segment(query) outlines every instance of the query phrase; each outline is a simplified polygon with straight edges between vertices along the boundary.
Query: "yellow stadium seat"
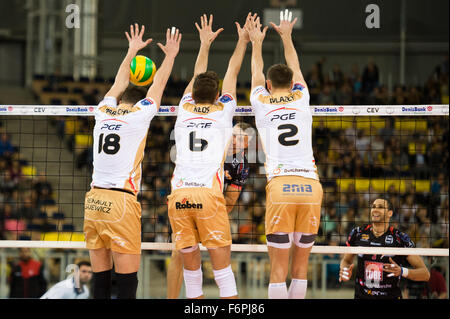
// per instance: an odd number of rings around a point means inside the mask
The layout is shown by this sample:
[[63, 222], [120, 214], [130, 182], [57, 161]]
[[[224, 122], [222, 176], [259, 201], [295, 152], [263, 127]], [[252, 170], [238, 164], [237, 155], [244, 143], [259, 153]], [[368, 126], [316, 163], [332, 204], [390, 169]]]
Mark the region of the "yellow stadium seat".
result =
[[34, 166], [30, 165], [26, 166], [23, 166], [22, 169], [22, 174], [25, 176], [31, 177], [36, 175], [36, 168]]
[[426, 120], [396, 120], [395, 123], [395, 129], [401, 131], [426, 131], [428, 126]]
[[416, 183], [416, 192], [429, 192], [431, 188], [431, 184], [429, 180], [417, 180]]
[[84, 134], [76, 134], [75, 137], [75, 142], [76, 146], [83, 147], [87, 147], [92, 146], [93, 142], [92, 137], [92, 135]]
[[420, 143], [410, 142], [408, 145], [408, 153], [411, 155], [417, 154], [417, 153], [421, 154], [425, 154], [426, 152], [426, 146], [424, 143]]
[[71, 135], [75, 134], [76, 126], [76, 120], [74, 119], [66, 119], [65, 122], [65, 134], [70, 135]]
[[449, 95], [443, 95], [442, 98], [442, 104], [449, 104]]
[[357, 129], [361, 129], [368, 133], [371, 131], [376, 131], [385, 127], [385, 120], [381, 118], [377, 117], [358, 117], [356, 121], [356, 127]]
[[80, 241], [85, 241], [84, 235], [83, 233], [73, 232], [49, 232], [45, 233], [41, 233], [41, 240], [44, 241], [75, 241], [79, 242]]
[[355, 179], [337, 179], [336, 181], [338, 188], [341, 192], [347, 191], [350, 185], [353, 184], [357, 192], [369, 191], [376, 192], [387, 192], [392, 185], [394, 188], [397, 192], [404, 193], [406, 190], [406, 184], [411, 183], [416, 192], [429, 192], [431, 187], [430, 181], [426, 180], [410, 180], [388, 179], [371, 179], [357, 178]]

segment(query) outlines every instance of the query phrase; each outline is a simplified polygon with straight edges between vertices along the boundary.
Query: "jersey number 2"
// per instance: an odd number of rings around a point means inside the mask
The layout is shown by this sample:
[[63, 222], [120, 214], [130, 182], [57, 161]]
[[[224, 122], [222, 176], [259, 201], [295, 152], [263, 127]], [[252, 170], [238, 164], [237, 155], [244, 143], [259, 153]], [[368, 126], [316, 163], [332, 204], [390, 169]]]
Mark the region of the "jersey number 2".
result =
[[102, 151], [107, 154], [112, 155], [116, 154], [119, 151], [120, 147], [120, 143], [119, 145], [120, 140], [120, 136], [116, 134], [108, 134], [103, 141], [104, 134], [100, 134], [99, 139], [98, 149], [98, 153], [101, 153]]
[[279, 135], [278, 140], [281, 145], [288, 146], [293, 146], [299, 143], [299, 139], [293, 140], [288, 140], [286, 139], [295, 136], [298, 132], [298, 127], [292, 124], [285, 124], [278, 126], [278, 130], [290, 130]]

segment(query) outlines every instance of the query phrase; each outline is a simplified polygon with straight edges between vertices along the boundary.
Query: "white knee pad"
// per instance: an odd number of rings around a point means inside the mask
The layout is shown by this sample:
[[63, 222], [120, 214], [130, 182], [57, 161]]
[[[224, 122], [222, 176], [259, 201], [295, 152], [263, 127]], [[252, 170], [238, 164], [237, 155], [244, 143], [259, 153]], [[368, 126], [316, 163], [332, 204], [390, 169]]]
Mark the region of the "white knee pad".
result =
[[199, 297], [203, 295], [202, 286], [202, 281], [203, 277], [201, 268], [197, 269], [199, 270], [190, 271], [190, 270], [183, 269], [184, 278], [186, 293], [186, 297], [189, 298], [195, 298]]
[[295, 232], [294, 235], [294, 241], [295, 245], [301, 248], [308, 248], [313, 246], [315, 241], [316, 234], [303, 233], [299, 232]]
[[195, 245], [190, 247], [184, 248], [180, 250], [183, 253], [190, 253], [197, 250], [198, 246], [199, 248], [198, 244]]
[[293, 239], [293, 233], [289, 233], [277, 232], [275, 233], [266, 235], [266, 239], [267, 245], [276, 248], [284, 249], [288, 249], [291, 247]]
[[223, 269], [219, 270], [213, 270], [214, 275], [216, 283], [219, 287], [220, 297], [229, 297], [236, 296], [237, 292], [236, 283], [234, 275], [232, 271], [231, 265], [229, 265], [229, 266]]

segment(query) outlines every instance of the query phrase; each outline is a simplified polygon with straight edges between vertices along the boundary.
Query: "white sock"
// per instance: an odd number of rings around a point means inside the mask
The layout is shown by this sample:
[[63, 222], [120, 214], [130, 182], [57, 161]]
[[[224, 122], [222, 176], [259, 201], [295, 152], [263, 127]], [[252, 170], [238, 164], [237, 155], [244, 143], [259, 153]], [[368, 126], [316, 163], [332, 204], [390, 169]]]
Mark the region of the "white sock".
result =
[[218, 285], [221, 298], [225, 297], [229, 297], [236, 296], [238, 295], [237, 291], [235, 278], [230, 264], [229, 266], [223, 269], [219, 270], [213, 270], [213, 272], [215, 279], [217, 285]]
[[288, 299], [288, 294], [287, 289], [286, 282], [282, 282], [284, 283], [269, 283], [268, 290], [268, 298], [271, 299]]
[[288, 298], [291, 299], [305, 299], [307, 288], [307, 280], [301, 279], [292, 279], [289, 289], [288, 294]]
[[183, 268], [184, 279], [186, 292], [186, 297], [189, 298], [195, 298], [199, 297], [203, 295], [202, 286], [202, 281], [203, 277], [201, 267], [197, 270], [193, 271], [187, 270]]

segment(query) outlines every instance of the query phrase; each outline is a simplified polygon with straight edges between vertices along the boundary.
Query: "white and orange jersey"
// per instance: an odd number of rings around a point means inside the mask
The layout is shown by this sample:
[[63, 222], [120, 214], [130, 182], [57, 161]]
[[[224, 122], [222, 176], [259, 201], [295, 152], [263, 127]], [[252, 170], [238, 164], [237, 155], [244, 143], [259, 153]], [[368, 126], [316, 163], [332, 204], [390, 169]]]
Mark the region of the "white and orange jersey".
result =
[[310, 96], [307, 88], [299, 83], [295, 83], [290, 93], [271, 95], [262, 85], [253, 89], [250, 100], [254, 109], [256, 125], [259, 133], [266, 158], [265, 167], [268, 181], [277, 176], [295, 175], [318, 180], [319, 178], [313, 154], [312, 143], [312, 114], [309, 106]]
[[172, 190], [195, 187], [212, 188], [216, 185], [222, 192], [224, 178], [223, 165], [225, 158], [225, 153], [232, 136], [232, 121], [235, 109], [237, 104], [235, 98], [229, 94], [223, 94], [215, 104], [196, 104], [190, 93], [184, 96], [180, 102], [177, 118], [175, 125], [176, 159], [176, 164], [171, 183]]
[[144, 156], [144, 152], [148, 130], [151, 121], [157, 112], [158, 107], [153, 99], [147, 98], [140, 101], [131, 107], [119, 105], [114, 97], [106, 97], [100, 103], [95, 112], [95, 125], [93, 133], [93, 173], [91, 187], [112, 188], [118, 188], [133, 192], [135, 194], [139, 193], [142, 173], [141, 164]]

